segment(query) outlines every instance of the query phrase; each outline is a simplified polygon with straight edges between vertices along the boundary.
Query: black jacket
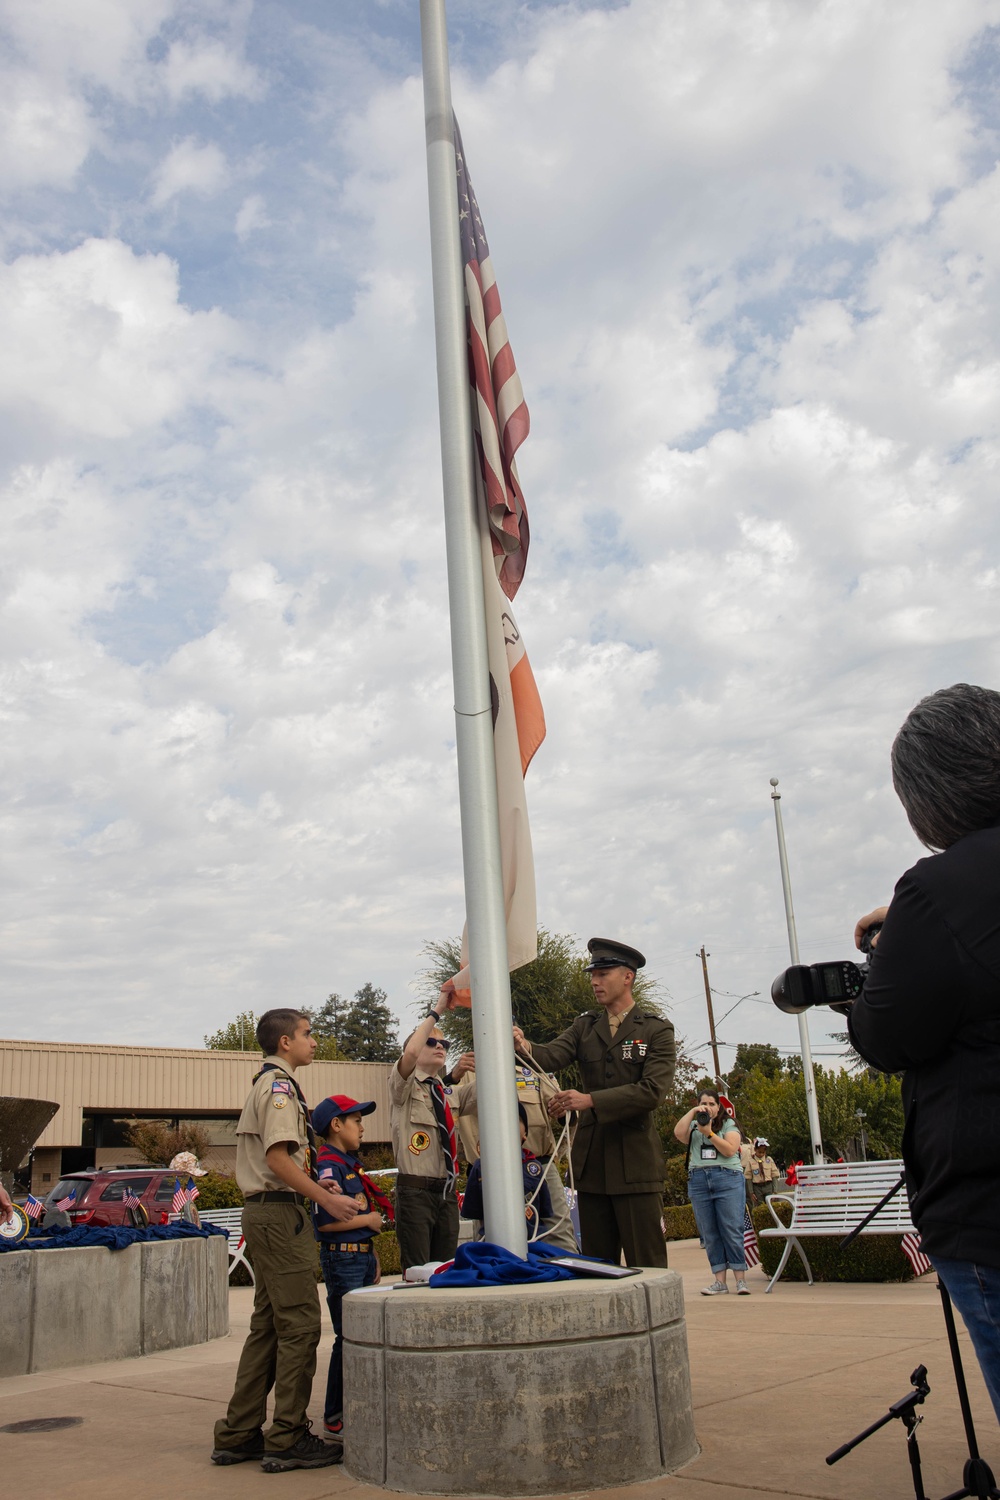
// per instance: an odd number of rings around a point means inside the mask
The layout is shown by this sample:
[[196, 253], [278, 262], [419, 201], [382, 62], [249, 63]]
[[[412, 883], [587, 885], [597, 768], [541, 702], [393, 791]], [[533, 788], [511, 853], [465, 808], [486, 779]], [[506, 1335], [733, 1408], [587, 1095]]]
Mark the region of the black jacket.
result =
[[613, 1041], [604, 1009], [581, 1014], [568, 1029], [548, 1044], [530, 1044], [535, 1061], [546, 1071], [557, 1071], [575, 1061], [581, 1065], [582, 1091], [593, 1095], [594, 1107], [581, 1113], [573, 1144], [572, 1161], [576, 1188], [583, 1192], [612, 1195], [663, 1192], [664, 1154], [653, 1118], [655, 1109], [662, 1104], [673, 1080], [676, 1050], [672, 1023], [636, 1005], [621, 1024]]
[[1000, 1144], [995, 1136], [1000, 1113], [1000, 828], [972, 833], [942, 853], [919, 861], [898, 883], [863, 992], [849, 1016], [851, 1042], [870, 1063], [886, 1072], [904, 1070], [903, 1095], [906, 1120], [903, 1147], [911, 1209], [927, 1253], [1000, 1267]]

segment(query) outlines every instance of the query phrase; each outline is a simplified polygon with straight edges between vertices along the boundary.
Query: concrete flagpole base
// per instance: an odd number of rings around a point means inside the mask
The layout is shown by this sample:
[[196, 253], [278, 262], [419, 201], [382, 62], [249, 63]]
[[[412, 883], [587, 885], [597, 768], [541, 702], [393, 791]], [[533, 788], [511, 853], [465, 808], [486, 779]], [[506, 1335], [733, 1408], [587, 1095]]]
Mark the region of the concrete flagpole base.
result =
[[344, 1299], [345, 1465], [353, 1479], [409, 1494], [525, 1496], [619, 1487], [669, 1474], [696, 1456], [681, 1276], [674, 1271], [651, 1269], [615, 1282], [592, 1279], [483, 1289], [379, 1288], [349, 1295]]

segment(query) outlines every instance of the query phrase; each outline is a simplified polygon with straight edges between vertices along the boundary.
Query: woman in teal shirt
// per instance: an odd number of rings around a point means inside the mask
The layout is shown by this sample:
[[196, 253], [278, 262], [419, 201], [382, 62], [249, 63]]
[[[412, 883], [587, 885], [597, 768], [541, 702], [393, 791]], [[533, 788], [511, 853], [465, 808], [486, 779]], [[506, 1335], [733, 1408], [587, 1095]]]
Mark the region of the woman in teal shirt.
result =
[[[716, 1280], [701, 1292], [709, 1296], [728, 1293], [727, 1270], [734, 1270], [737, 1294], [750, 1295], [745, 1279], [747, 1270], [743, 1237], [745, 1202], [744, 1174], [739, 1153], [741, 1134], [733, 1119], [725, 1112], [716, 1093], [703, 1090], [697, 1104], [678, 1121], [674, 1129], [675, 1139], [688, 1146], [689, 1194], [697, 1225]], [[703, 1124], [695, 1117], [700, 1113], [709, 1117]]]

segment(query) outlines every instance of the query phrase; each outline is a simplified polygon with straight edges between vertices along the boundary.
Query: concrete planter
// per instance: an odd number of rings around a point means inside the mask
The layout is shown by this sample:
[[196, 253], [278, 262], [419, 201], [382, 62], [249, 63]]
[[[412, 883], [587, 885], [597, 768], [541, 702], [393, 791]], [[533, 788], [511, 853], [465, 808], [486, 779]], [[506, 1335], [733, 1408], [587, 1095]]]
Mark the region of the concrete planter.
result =
[[681, 1279], [675, 1272], [651, 1270], [615, 1283], [592, 1280], [467, 1290], [377, 1289], [348, 1295], [344, 1300], [345, 1376], [345, 1464], [355, 1479], [411, 1494], [527, 1496], [627, 1486], [672, 1472], [696, 1456]]
[[0, 1377], [123, 1359], [208, 1341], [228, 1333], [228, 1252], [223, 1236], [132, 1244], [123, 1251], [110, 1252], [103, 1247], [7, 1252], [0, 1256]]

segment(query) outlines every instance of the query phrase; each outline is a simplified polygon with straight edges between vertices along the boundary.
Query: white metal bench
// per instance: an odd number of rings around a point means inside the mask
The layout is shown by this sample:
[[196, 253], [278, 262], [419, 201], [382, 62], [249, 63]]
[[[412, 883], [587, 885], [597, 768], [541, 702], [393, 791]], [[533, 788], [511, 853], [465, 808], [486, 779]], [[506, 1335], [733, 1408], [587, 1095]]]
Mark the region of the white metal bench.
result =
[[[902, 1160], [885, 1161], [835, 1163], [798, 1167], [794, 1195], [779, 1193], [769, 1195], [766, 1200], [777, 1227], [760, 1231], [760, 1237], [785, 1237], [786, 1244], [776, 1271], [766, 1290], [770, 1292], [784, 1271], [793, 1248], [805, 1267], [809, 1285], [813, 1284], [813, 1274], [800, 1240], [807, 1238], [843, 1237], [863, 1219], [898, 1181], [903, 1171]], [[905, 1184], [861, 1233], [900, 1235], [915, 1234]], [[772, 1205], [778, 1199], [792, 1204], [792, 1220], [789, 1226], [783, 1225]]]
[[250, 1276], [251, 1284], [255, 1285], [253, 1269], [245, 1253], [245, 1241], [242, 1231], [242, 1208], [206, 1210], [199, 1213], [199, 1218], [202, 1224], [211, 1224], [228, 1231], [229, 1273], [230, 1278], [236, 1266], [241, 1264], [245, 1266]]

